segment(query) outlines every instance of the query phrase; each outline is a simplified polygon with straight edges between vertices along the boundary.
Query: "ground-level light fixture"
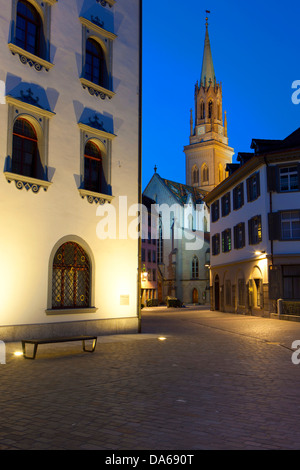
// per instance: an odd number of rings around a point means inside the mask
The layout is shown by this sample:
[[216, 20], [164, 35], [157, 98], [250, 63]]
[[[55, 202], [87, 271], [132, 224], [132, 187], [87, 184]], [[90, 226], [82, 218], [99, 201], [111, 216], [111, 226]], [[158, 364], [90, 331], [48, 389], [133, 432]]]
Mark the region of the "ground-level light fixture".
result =
[[19, 357], [19, 356], [23, 356], [23, 352], [21, 351], [15, 351], [14, 354], [14, 356]]

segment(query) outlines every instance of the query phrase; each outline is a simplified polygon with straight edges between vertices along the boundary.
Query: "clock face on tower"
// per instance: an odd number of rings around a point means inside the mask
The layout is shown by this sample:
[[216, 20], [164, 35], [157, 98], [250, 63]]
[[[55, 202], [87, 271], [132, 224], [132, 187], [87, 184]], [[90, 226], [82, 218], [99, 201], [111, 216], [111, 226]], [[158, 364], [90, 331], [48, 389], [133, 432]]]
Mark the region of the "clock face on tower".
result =
[[200, 126], [199, 128], [198, 126], [198, 132], [197, 130], [198, 135], [201, 135], [205, 133], [205, 127], [204, 126]]

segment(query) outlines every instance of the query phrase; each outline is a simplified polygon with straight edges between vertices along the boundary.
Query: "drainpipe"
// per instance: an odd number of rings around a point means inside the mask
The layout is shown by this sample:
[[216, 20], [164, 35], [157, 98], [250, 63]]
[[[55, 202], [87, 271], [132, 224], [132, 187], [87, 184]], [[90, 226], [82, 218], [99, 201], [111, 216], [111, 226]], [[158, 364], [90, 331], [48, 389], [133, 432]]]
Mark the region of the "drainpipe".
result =
[[[143, 0], [140, 0], [139, 5], [139, 93], [138, 126], [138, 200], [139, 206], [141, 209], [142, 199], [142, 4]], [[137, 281], [137, 306], [138, 328], [138, 333], [141, 333], [141, 232], [142, 217], [140, 213], [139, 231], [138, 244], [138, 258]]]
[[[269, 197], [270, 213], [272, 216], [273, 211], [272, 194], [272, 190], [270, 190], [269, 193]], [[271, 238], [270, 242], [271, 246], [271, 263], [273, 266], [273, 241]], [[267, 178], [268, 176], [268, 170], [269, 166], [267, 160], [266, 155], [264, 155], [264, 161], [266, 165], [267, 169]]]
[[[269, 197], [270, 213], [272, 217], [273, 211], [273, 207], [272, 194], [272, 190], [270, 190], [269, 193]], [[272, 236], [270, 241], [271, 251], [271, 264], [273, 267], [273, 241]], [[266, 165], [267, 169], [267, 179], [268, 177], [268, 170], [269, 166], [267, 160], [266, 155], [264, 155], [264, 161]], [[269, 301], [270, 303], [270, 299], [269, 297]], [[268, 281], [269, 283], [269, 278]]]

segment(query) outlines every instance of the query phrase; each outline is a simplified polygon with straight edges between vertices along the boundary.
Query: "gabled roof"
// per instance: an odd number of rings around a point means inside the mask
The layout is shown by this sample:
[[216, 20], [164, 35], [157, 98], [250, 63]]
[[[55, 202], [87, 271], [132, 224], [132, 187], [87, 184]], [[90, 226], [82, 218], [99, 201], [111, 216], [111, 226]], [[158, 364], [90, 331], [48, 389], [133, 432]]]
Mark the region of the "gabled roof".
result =
[[282, 140], [255, 139], [252, 139], [251, 148], [255, 150], [255, 153], [270, 152], [274, 150], [285, 149], [292, 148], [300, 146], [300, 128], [299, 128], [284, 139]]
[[190, 198], [195, 205], [203, 203], [203, 200], [208, 191], [198, 189], [198, 188], [187, 185], [162, 178], [157, 172], [152, 177], [150, 181], [144, 191], [145, 192], [153, 180], [157, 178], [172, 195], [176, 201], [182, 205], [187, 204]]
[[190, 186], [184, 184], [171, 181], [166, 179], [161, 179], [164, 183], [172, 193], [181, 205], [187, 204], [189, 198], [190, 196], [194, 204], [198, 204], [203, 202], [203, 199], [207, 192], [194, 187]]

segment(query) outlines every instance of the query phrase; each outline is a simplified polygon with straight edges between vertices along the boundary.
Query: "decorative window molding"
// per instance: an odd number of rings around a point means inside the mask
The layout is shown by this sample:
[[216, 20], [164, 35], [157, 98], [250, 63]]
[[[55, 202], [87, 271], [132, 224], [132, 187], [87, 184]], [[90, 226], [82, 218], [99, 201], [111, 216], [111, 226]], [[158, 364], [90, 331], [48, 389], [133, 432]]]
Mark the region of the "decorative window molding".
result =
[[117, 38], [117, 35], [103, 28], [104, 24], [103, 20], [102, 22], [98, 17], [91, 16], [91, 20], [89, 20], [83, 17], [79, 17], [79, 20], [83, 26], [85, 26], [88, 30], [92, 30], [93, 32], [98, 34], [103, 38], [110, 39], [108, 40], [113, 40]]
[[104, 205], [105, 203], [109, 203], [109, 205], [114, 198], [114, 196], [110, 196], [106, 194], [98, 193], [80, 188], [78, 190], [80, 195], [83, 200], [86, 196], [87, 201], [91, 204], [95, 203], [97, 204]]
[[36, 11], [40, 18], [41, 24], [41, 30], [39, 36], [39, 48], [38, 55], [23, 48], [18, 45], [17, 38], [17, 9], [19, 0], [12, 0], [12, 15], [10, 39], [8, 46], [13, 55], [18, 55], [22, 64], [27, 64], [32, 67], [37, 71], [42, 71], [44, 68], [47, 72], [54, 66], [50, 61], [50, 41], [51, 19], [51, 9], [57, 2], [57, 0], [30, 0], [29, 2]]
[[[92, 252], [88, 244], [81, 238], [75, 235], [68, 235], [58, 240], [51, 250], [48, 266], [48, 288], [46, 314], [51, 315], [85, 314], [97, 312], [95, 304], [95, 278], [94, 274], [95, 270], [95, 260]], [[62, 296], [60, 290], [60, 285], [53, 286], [53, 281], [55, 277], [54, 267], [57, 262], [62, 262], [63, 260], [59, 255], [57, 259], [57, 254], [61, 253], [60, 248], [67, 243], [77, 244], [86, 254], [89, 262], [89, 278], [87, 279], [89, 286], [89, 291], [86, 296], [87, 301], [83, 302], [79, 299], [79, 305], [62, 305]], [[76, 276], [76, 267], [75, 265], [73, 271], [67, 268], [68, 274], [66, 271], [65, 276], [71, 281]], [[59, 303], [58, 304], [56, 298], [57, 294], [61, 296]], [[79, 280], [77, 276], [77, 284]], [[85, 295], [83, 291], [81, 295]], [[55, 301], [53, 306], [53, 298]], [[57, 283], [60, 283], [59, 278]]]
[[16, 44], [9, 43], [8, 46], [13, 55], [19, 55], [20, 62], [25, 65], [27, 64], [31, 67], [33, 67], [36, 71], [40, 71], [44, 68], [47, 72], [55, 65], [51, 63], [15, 45]]
[[52, 184], [52, 182], [47, 181], [29, 177], [22, 175], [20, 175], [6, 171], [5, 170], [4, 174], [8, 183], [11, 183], [13, 180], [17, 189], [22, 190], [24, 187], [27, 191], [31, 189], [33, 193], [38, 193], [41, 187], [45, 191], [49, 190], [48, 189]]
[[92, 82], [91, 82], [83, 77], [79, 78], [83, 88], [84, 89], [88, 88], [89, 93], [93, 96], [94, 94], [97, 98], [99, 96], [103, 101], [106, 97], [109, 99], [113, 98], [115, 94], [115, 93], [96, 84]]
[[[111, 193], [111, 153], [112, 141], [116, 136], [116, 135], [106, 131], [103, 126], [103, 122], [99, 120], [98, 114], [95, 114], [94, 118], [89, 117], [88, 123], [79, 122], [78, 126], [80, 130], [80, 175], [81, 183], [78, 189], [80, 196], [84, 199], [85, 197], [90, 204], [94, 203], [99, 204], [111, 203], [114, 198]], [[88, 189], [84, 188], [84, 155], [86, 143], [91, 140], [101, 149], [102, 159], [103, 181], [101, 186], [102, 192], [95, 192]]]
[[[48, 179], [48, 145], [49, 119], [56, 115], [53, 112], [38, 106], [38, 97], [34, 98], [30, 87], [25, 93], [21, 90], [19, 99], [10, 95], [6, 96], [6, 101], [8, 105], [8, 136], [7, 143], [7, 156], [4, 170], [4, 174], [8, 183], [15, 181], [16, 188], [21, 189], [25, 188], [27, 191], [31, 189], [34, 193], [38, 193], [41, 187], [46, 192], [52, 183]], [[16, 119], [24, 119], [28, 121], [35, 130], [37, 137], [37, 142], [41, 167], [41, 171], [34, 177], [12, 172], [13, 142], [13, 130]]]
[[[91, 20], [83, 17], [79, 17], [79, 20], [83, 28], [82, 37], [82, 74], [80, 78], [80, 81], [83, 88], [88, 90], [90, 94], [100, 98], [104, 100], [106, 98], [111, 99], [115, 94], [112, 90], [112, 64], [113, 42], [117, 36], [112, 32], [106, 29], [104, 22], [98, 17], [91, 16]], [[87, 68], [87, 51], [86, 49], [88, 40], [94, 40], [99, 46], [103, 53], [103, 62], [100, 66], [103, 73], [102, 79], [97, 82], [90, 81], [90, 77]]]
[[[23, 93], [23, 100], [14, 97], [10, 95], [6, 95], [6, 100], [7, 104], [11, 105], [26, 111], [30, 113], [38, 114], [40, 116], [51, 118], [56, 115], [55, 114], [55, 113], [51, 111], [37, 106], [37, 102], [36, 100], [36, 104], [31, 104], [34, 102], [34, 98], [30, 98], [31, 94], [31, 89], [27, 89], [28, 97]], [[32, 103], [27, 102], [29, 101], [24, 101], [24, 99], [32, 100]]]

